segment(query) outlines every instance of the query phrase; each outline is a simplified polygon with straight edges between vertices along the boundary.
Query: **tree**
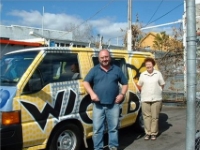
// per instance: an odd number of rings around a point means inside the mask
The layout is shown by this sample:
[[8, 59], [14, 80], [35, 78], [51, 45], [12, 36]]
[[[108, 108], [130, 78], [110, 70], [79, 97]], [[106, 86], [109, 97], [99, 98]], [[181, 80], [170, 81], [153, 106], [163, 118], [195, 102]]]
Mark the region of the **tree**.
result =
[[74, 41], [90, 42], [94, 42], [95, 41], [93, 35], [93, 29], [91, 25], [90, 24], [78, 25], [71, 23], [72, 24], [68, 24], [66, 27], [66, 31], [72, 32], [72, 36], [74, 37], [72, 37]]
[[[155, 51], [155, 54], [162, 53], [162, 55], [156, 58], [157, 63], [160, 70], [163, 74], [166, 81], [170, 82], [171, 87], [171, 90], [179, 90], [177, 89], [172, 89], [177, 86], [173, 86], [173, 84], [172, 77], [173, 77], [177, 74], [183, 74], [184, 68], [183, 53], [184, 49], [182, 40], [183, 36], [183, 34], [182, 29], [173, 28], [172, 31], [173, 31], [172, 36], [173, 37], [169, 37], [167, 43], [167, 50], [165, 51], [159, 52]], [[155, 41], [157, 41], [158, 44], [160, 40], [161, 41], [163, 40], [162, 39], [158, 39], [159, 35]], [[160, 41], [161, 45], [163, 43], [161, 42]], [[160, 38], [162, 37], [161, 35]]]
[[158, 50], [163, 50], [167, 51], [169, 47], [169, 35], [167, 35], [165, 31], [157, 34], [156, 34], [155, 38], [153, 42], [153, 44], [154, 42], [153, 47]]
[[[136, 16], [136, 21], [135, 25], [131, 25], [132, 43], [131, 41], [132, 45], [132, 50], [138, 50], [140, 48], [139, 41], [142, 37], [142, 30], [141, 32], [142, 25], [143, 24], [139, 23], [139, 17], [137, 13]], [[127, 31], [124, 38], [124, 44], [127, 49]]]
[[[141, 29], [141, 24], [137, 24], [135, 25], [131, 25], [132, 40], [132, 49], [135, 50], [139, 48], [139, 44], [138, 43], [139, 39], [141, 39], [141, 37], [142, 33], [140, 29]], [[127, 46], [127, 34], [126, 32], [124, 39], [124, 44], [126, 48]]]
[[140, 47], [137, 46], [139, 46], [138, 43], [139, 39], [139, 35], [141, 35], [141, 33], [142, 33], [140, 29], [141, 29], [141, 25], [137, 24], [136, 25], [132, 25], [131, 27], [132, 33], [132, 49], [134, 50]]

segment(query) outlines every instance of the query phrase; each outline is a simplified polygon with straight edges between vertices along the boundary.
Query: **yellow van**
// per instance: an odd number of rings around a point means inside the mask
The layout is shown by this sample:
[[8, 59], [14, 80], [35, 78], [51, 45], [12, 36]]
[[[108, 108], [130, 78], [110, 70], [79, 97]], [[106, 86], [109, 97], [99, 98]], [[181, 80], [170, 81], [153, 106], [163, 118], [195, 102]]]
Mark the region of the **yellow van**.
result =
[[[84, 78], [88, 72], [94, 65], [98, 64], [98, 49], [86, 48], [60, 47], [42, 47], [36, 48], [19, 50], [8, 53], [3, 56], [0, 63], [1, 68], [0, 87], [0, 123], [1, 149], [6, 149], [10, 150], [17, 149], [34, 149], [61, 150], [81, 150], [83, 145], [87, 148], [87, 139], [92, 137], [92, 106], [90, 98], [82, 84]], [[111, 50], [112, 62], [120, 67], [128, 79], [128, 84], [129, 88], [125, 98], [121, 104], [120, 121], [120, 128], [132, 125], [136, 123], [141, 129], [143, 125], [141, 119], [139, 93], [135, 84], [136, 83], [140, 74], [144, 69], [143, 61], [145, 57], [153, 57], [152, 53], [144, 52], [128, 52], [125, 50]], [[71, 64], [77, 64], [79, 68], [78, 76], [74, 77], [74, 73], [71, 69]]]

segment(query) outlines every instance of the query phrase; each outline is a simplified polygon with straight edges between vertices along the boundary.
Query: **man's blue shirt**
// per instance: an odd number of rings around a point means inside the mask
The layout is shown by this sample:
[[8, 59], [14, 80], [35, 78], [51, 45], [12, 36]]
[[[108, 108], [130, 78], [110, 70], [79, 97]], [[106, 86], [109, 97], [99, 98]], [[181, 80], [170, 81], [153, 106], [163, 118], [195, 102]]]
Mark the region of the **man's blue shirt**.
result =
[[103, 70], [100, 66], [101, 65], [96, 65], [91, 69], [85, 78], [84, 81], [89, 82], [91, 86], [92, 86], [94, 91], [97, 95], [99, 97], [101, 105], [102, 104], [113, 104], [116, 98], [116, 97], [119, 93], [119, 87], [118, 83], [122, 84], [123, 85], [127, 85], [127, 79], [122, 71], [119, 67], [115, 65], [111, 65], [110, 69], [107, 72]]

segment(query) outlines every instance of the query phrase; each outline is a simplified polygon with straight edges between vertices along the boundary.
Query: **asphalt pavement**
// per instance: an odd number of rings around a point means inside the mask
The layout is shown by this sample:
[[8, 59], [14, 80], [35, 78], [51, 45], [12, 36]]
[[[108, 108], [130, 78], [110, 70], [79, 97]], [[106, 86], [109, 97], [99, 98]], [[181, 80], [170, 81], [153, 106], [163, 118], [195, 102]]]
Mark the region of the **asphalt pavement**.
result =
[[[122, 129], [119, 130], [119, 150], [183, 150], [185, 149], [186, 137], [186, 107], [184, 106], [169, 105], [169, 104], [165, 105], [165, 103], [162, 108], [162, 110], [160, 114], [159, 127], [160, 132], [155, 142], [150, 140], [146, 141], [144, 139], [144, 133], [139, 133], [132, 127], [133, 126]], [[89, 146], [88, 148], [84, 148], [81, 150], [93, 150], [93, 146], [92, 139], [88, 140]], [[108, 149], [106, 145], [108, 137], [105, 134], [105, 150], [109, 150]]]

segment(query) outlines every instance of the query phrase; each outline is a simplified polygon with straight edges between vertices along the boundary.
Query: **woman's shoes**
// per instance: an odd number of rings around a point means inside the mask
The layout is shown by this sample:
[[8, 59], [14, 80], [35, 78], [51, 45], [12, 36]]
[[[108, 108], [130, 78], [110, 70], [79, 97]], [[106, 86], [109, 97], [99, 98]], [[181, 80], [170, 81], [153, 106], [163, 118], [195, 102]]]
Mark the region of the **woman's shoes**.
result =
[[145, 140], [149, 140], [151, 137], [151, 140], [154, 140], [152, 141], [156, 140], [156, 135], [150, 135], [146, 134], [144, 138]]
[[150, 135], [146, 134], [144, 138], [145, 140], [149, 140], [150, 139]]
[[151, 135], [151, 140], [156, 140], [156, 135]]

